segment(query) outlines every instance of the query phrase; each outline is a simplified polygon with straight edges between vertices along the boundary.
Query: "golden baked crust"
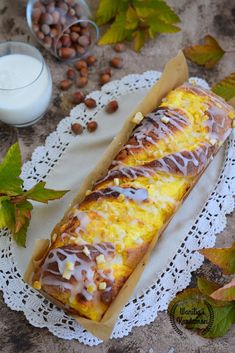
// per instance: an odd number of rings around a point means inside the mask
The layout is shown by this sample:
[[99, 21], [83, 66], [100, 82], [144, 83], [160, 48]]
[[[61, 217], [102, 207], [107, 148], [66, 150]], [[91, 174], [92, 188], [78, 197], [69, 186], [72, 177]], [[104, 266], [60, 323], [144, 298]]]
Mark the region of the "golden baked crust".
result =
[[99, 322], [123, 285], [146, 252], [153, 237], [158, 236], [198, 177], [203, 172], [207, 165], [231, 131], [232, 121], [235, 115], [231, 107], [213, 93], [193, 85], [185, 84], [170, 92], [158, 108], [148, 115], [137, 125], [128, 141], [121, 149], [114, 160], [107, 174], [95, 184], [92, 190], [88, 192], [84, 200], [72, 208], [58, 228], [46, 257], [34, 277], [35, 286], [63, 304], [68, 311]]

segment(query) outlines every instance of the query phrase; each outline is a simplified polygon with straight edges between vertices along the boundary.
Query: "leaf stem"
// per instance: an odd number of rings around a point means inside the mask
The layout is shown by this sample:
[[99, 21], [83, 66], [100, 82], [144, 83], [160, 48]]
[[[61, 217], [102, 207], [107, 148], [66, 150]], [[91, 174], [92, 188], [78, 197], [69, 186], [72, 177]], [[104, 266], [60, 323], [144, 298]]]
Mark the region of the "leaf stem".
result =
[[15, 196], [11, 198], [11, 203], [15, 204], [18, 203], [24, 202], [26, 199], [27, 198], [23, 195], [17, 195], [19, 196]]

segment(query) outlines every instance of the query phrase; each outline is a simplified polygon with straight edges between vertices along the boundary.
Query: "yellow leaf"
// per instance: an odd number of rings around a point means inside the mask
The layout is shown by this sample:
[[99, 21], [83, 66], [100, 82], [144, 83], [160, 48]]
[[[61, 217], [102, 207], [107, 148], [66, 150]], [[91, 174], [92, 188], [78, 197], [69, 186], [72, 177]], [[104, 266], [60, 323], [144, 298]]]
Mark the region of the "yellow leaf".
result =
[[106, 23], [112, 19], [115, 15], [118, 9], [119, 1], [120, 0], [111, 0], [113, 1], [107, 0], [100, 0], [98, 10], [97, 8], [96, 17], [96, 21], [98, 25], [102, 25]]
[[125, 28], [126, 22], [126, 17], [124, 13], [122, 13], [118, 15], [113, 23], [103, 36], [100, 39], [98, 44], [101, 45], [110, 44], [123, 41], [123, 40], [127, 38], [128, 36], [132, 31]]
[[138, 26], [139, 20], [135, 10], [130, 6], [129, 6], [127, 11], [126, 14], [126, 21], [125, 28], [127, 29], [134, 30]]
[[143, 47], [145, 39], [145, 31], [142, 29], [139, 30], [134, 33], [134, 47], [135, 51], [139, 52], [142, 47]]
[[212, 87], [212, 91], [214, 92], [228, 101], [234, 97], [235, 97], [235, 72], [229, 75]]
[[185, 56], [193, 62], [199, 65], [204, 66], [209, 69], [213, 68], [223, 56], [225, 52], [220, 46], [216, 40], [212, 36], [208, 35], [204, 37], [204, 41], [205, 43], [201, 45], [195, 45], [184, 49], [184, 52]]

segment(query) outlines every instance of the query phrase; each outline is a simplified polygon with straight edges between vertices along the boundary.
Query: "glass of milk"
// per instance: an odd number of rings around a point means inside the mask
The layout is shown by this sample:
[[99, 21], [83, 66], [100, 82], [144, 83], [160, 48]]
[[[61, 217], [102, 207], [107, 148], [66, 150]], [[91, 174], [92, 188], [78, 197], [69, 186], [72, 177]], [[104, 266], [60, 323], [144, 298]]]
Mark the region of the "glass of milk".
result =
[[4, 42], [0, 44], [0, 121], [18, 127], [23, 127], [31, 125], [40, 119], [46, 111], [50, 103], [52, 92], [52, 81], [50, 72], [40, 52], [34, 47], [28, 44], [21, 42]]

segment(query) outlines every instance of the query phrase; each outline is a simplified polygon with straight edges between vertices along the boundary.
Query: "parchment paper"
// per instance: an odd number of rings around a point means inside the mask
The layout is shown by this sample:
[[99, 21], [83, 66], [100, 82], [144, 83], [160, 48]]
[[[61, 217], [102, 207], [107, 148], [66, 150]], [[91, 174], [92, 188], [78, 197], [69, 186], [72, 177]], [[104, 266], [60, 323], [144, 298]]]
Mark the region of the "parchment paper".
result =
[[[96, 167], [86, 179], [81, 188], [73, 203], [80, 202], [83, 198], [86, 190], [92, 188], [92, 183], [106, 173], [108, 167], [120, 148], [127, 140], [134, 126], [131, 120], [134, 114], [140, 110], [144, 115], [152, 111], [159, 104], [161, 100], [167, 93], [187, 80], [188, 76], [187, 65], [181, 51], [179, 54], [168, 63], [160, 79], [149, 92], [137, 108], [130, 115], [121, 131], [113, 141]], [[103, 340], [108, 339], [111, 333], [117, 317], [122, 308], [131, 296], [148, 259], [148, 258], [157, 240], [157, 236], [152, 242], [147, 253], [136, 269], [132, 274], [119, 293], [117, 297], [108, 310], [101, 321], [97, 323], [81, 317], [76, 317], [80, 324], [95, 335]], [[45, 249], [48, 245], [48, 240], [37, 242], [32, 259], [25, 274], [25, 280], [30, 283], [32, 273], [36, 267], [40, 264], [40, 258], [46, 254]], [[84, 139], [82, 147], [79, 143], [79, 148], [96, 150], [99, 157], [101, 148], [99, 145], [91, 146], [91, 142]], [[92, 167], [88, 164], [86, 159], [83, 165], [77, 166], [81, 171], [84, 176], [89, 172]], [[42, 234], [42, 237], [49, 237], [44, 224], [42, 228], [46, 234]], [[76, 166], [76, 149], [74, 145], [74, 169]], [[58, 211], [58, 206], [53, 203], [51, 207]], [[42, 207], [41, 212], [45, 212], [45, 219], [47, 219], [46, 214], [46, 210]], [[216, 160], [220, 162], [223, 152], [220, 152], [220, 157]], [[31, 231], [35, 225], [31, 221]], [[139, 94], [143, 96], [143, 92], [137, 92]], [[71, 164], [71, 157], [67, 162]], [[71, 194], [66, 197], [71, 199]], [[112, 128], [112, 122], [109, 127]], [[40, 214], [41, 218], [44, 215]], [[35, 224], [36, 228], [39, 225]]]

